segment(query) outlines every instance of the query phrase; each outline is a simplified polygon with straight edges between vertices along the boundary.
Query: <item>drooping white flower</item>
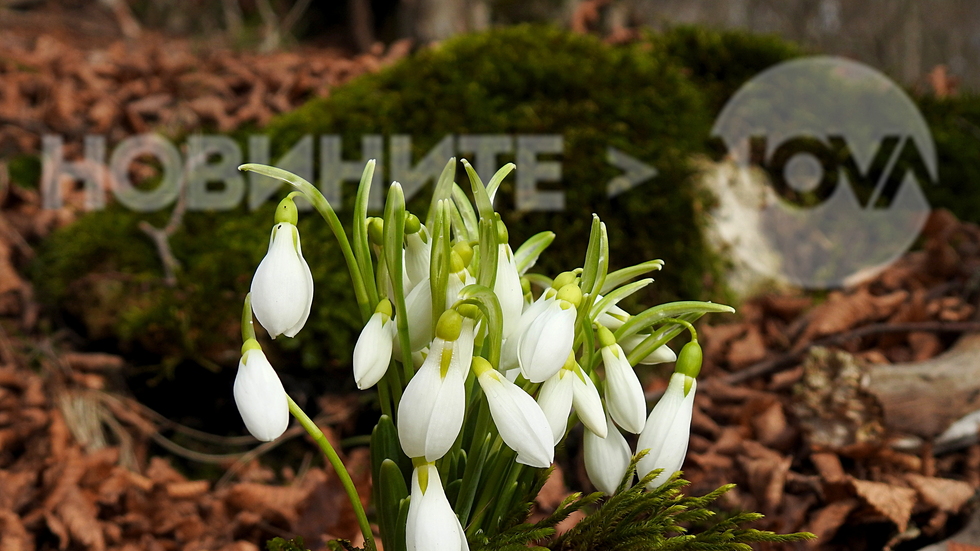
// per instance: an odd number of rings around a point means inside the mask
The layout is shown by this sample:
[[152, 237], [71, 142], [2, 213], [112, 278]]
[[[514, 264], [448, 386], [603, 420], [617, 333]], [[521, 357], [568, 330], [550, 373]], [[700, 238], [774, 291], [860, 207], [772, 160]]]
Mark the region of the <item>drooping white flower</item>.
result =
[[662, 473], [650, 482], [648, 487], [652, 489], [662, 485], [675, 472], [681, 469], [688, 448], [693, 407], [697, 383], [695, 378], [676, 372], [671, 377], [667, 389], [648, 417], [645, 428], [640, 434], [637, 444], [637, 450], [649, 449], [647, 455], [640, 459], [637, 465], [639, 475], [643, 476], [658, 468], [663, 469]]
[[249, 339], [243, 346], [243, 352], [234, 384], [234, 395], [237, 407], [248, 430], [256, 438], [262, 441], [271, 441], [281, 436], [288, 426], [289, 412], [286, 393], [280, 380], [274, 369], [254, 339]]
[[517, 462], [534, 467], [545, 468], [551, 464], [554, 458], [554, 439], [552, 430], [544, 413], [534, 399], [522, 389], [508, 380], [499, 372], [493, 369], [487, 361], [481, 357], [475, 357], [473, 361], [473, 369], [477, 373], [479, 382], [488, 400], [492, 418], [504, 443], [518, 453]]
[[392, 309], [390, 302], [385, 298], [379, 304], [360, 334], [353, 352], [353, 372], [356, 383], [359, 389], [363, 390], [374, 386], [386, 373], [391, 359], [395, 325], [391, 317]]
[[494, 292], [498, 299], [502, 313], [503, 338], [508, 338], [518, 327], [524, 306], [524, 300], [520, 277], [517, 268], [516, 261], [510, 246], [506, 243], [500, 243], [498, 247], [497, 268], [494, 284]]
[[[568, 368], [569, 362], [566, 362], [566, 366], [561, 369], [554, 375], [543, 383], [538, 393], [537, 402], [544, 413], [552, 430], [555, 446], [564, 437], [573, 400], [574, 392], [574, 379], [578, 377], [573, 370]], [[574, 356], [570, 353], [569, 360], [574, 367]]]
[[627, 358], [623, 350], [616, 342], [610, 331], [604, 327], [599, 327], [599, 338], [602, 345], [601, 352], [605, 369], [605, 402], [610, 415], [617, 425], [629, 432], [637, 434], [643, 430], [646, 413], [646, 402], [642, 386]]
[[[652, 365], [676, 361], [677, 357], [676, 353], [665, 344], [660, 346], [638, 361], [637, 364], [648, 365]], [[635, 334], [618, 341], [622, 348], [628, 356], [633, 350], [637, 346], [650, 335], [644, 334]]]
[[295, 225], [288, 222], [280, 222], [273, 228], [268, 251], [256, 270], [251, 284], [252, 306], [255, 317], [273, 338], [281, 334], [291, 337], [295, 336], [304, 326], [310, 313], [313, 296], [313, 281], [310, 269], [302, 254], [299, 233]]
[[413, 473], [411, 495], [406, 524], [406, 551], [468, 551], [468, 544], [461, 524], [445, 495], [439, 473], [434, 464], [429, 463], [417, 466]]
[[631, 453], [628, 443], [608, 416], [606, 422], [607, 433], [604, 438], [587, 429], [583, 437], [584, 461], [587, 474], [590, 480], [597, 489], [609, 495], [614, 493], [625, 475], [631, 460]]
[[569, 284], [561, 288], [542, 313], [537, 316], [520, 337], [518, 359], [522, 374], [530, 381], [539, 383], [548, 379], [560, 369], [571, 351], [574, 340], [576, 315], [576, 307], [581, 299], [581, 291], [576, 284]]
[[440, 319], [437, 329], [437, 335], [431, 344], [429, 354], [405, 389], [398, 407], [397, 429], [401, 446], [406, 455], [412, 458], [424, 457], [426, 461], [435, 461], [447, 453], [456, 439], [463, 424], [465, 404], [464, 370], [453, 363], [458, 363], [458, 357], [453, 353], [454, 343], [459, 337], [462, 323], [460, 314], [448, 309]]
[[599, 436], [605, 439], [607, 432], [606, 416], [598, 390], [590, 377], [576, 363], [574, 367], [573, 392], [573, 399], [572, 404], [580, 419], [587, 428]]
[[[630, 318], [630, 314], [614, 303], [603, 309], [595, 319], [597, 323], [614, 331], [618, 329]], [[601, 298], [601, 295], [598, 295], [597, 300]]]

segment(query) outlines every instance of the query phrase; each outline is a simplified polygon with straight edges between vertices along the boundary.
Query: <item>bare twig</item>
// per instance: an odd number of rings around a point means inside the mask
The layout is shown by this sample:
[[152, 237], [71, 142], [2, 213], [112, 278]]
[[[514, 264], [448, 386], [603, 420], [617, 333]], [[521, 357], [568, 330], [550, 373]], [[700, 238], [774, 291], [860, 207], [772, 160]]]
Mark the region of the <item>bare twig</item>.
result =
[[753, 378], [766, 375], [791, 367], [800, 361], [809, 349], [815, 346], [831, 346], [838, 345], [847, 341], [875, 334], [914, 332], [932, 332], [965, 333], [980, 332], [980, 322], [976, 321], [958, 322], [931, 321], [929, 322], [887, 323], [868, 325], [846, 332], [836, 334], [812, 341], [801, 349], [788, 352], [771, 359], [765, 360], [731, 374], [724, 378], [725, 383], [732, 385], [738, 384]]
[[166, 226], [161, 230], [146, 221], [140, 221], [138, 227], [151, 238], [156, 246], [164, 268], [165, 282], [170, 287], [176, 286], [176, 272], [180, 267], [180, 263], [173, 254], [169, 245], [169, 239], [180, 227], [186, 208], [186, 186], [182, 185], [177, 201]]

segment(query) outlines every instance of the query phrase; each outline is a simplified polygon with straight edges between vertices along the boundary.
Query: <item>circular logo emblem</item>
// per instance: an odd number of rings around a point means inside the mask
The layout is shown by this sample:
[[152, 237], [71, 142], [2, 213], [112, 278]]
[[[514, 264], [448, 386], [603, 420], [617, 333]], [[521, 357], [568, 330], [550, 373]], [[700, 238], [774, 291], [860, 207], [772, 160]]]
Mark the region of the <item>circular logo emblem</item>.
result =
[[763, 275], [808, 288], [837, 287], [878, 272], [904, 253], [917, 237], [931, 210], [920, 186], [937, 183], [936, 152], [929, 129], [915, 105], [900, 87], [876, 70], [848, 59], [819, 56], [789, 61], [770, 68], [746, 83], [727, 103], [713, 125], [712, 135], [722, 139], [731, 157], [740, 168], [760, 167], [769, 185], [762, 190], [720, 197], [720, 201], [738, 200], [743, 208], [732, 210], [743, 227], [735, 233], [745, 236], [744, 225], [752, 226], [752, 247], [742, 242], [730, 243], [734, 257]]

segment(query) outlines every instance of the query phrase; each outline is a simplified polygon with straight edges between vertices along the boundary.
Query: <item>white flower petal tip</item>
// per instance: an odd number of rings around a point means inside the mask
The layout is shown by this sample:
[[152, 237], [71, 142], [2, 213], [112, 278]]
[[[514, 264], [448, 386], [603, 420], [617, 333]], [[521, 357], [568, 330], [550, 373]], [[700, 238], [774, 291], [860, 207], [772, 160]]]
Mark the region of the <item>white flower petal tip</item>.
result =
[[637, 434], [643, 430], [646, 416], [646, 401], [642, 386], [633, 369], [626, 358], [625, 354], [618, 344], [604, 346], [601, 351], [605, 368], [606, 382], [605, 396], [607, 408], [613, 420], [626, 431]]
[[406, 455], [413, 458], [423, 457], [428, 461], [434, 461], [445, 455], [454, 443], [462, 426], [465, 411], [465, 387], [462, 369], [452, 365], [442, 374], [442, 354], [451, 354], [453, 345], [436, 338], [429, 355], [406, 387], [398, 408], [397, 426], [400, 444]]
[[518, 454], [517, 462], [534, 467], [543, 468], [550, 466], [554, 459], [554, 438], [552, 429], [545, 414], [535, 400], [522, 389], [505, 378], [502, 374], [487, 365], [477, 369], [479, 382], [488, 399], [491, 415], [503, 441]]
[[618, 429], [613, 425], [612, 420], [607, 418], [606, 424], [607, 434], [604, 438], [587, 429], [583, 437], [584, 459], [587, 474], [590, 480], [597, 489], [608, 495], [614, 494], [626, 473], [631, 460], [631, 453], [628, 443]]
[[521, 370], [525, 377], [532, 382], [540, 383], [554, 375], [565, 363], [574, 341], [574, 326], [577, 312], [575, 308], [555, 298], [541, 314], [537, 316], [520, 338], [518, 359]]
[[[658, 468], [664, 470], [647, 485], [652, 489], [658, 487], [664, 483], [683, 466], [689, 442], [692, 415], [697, 383], [696, 379], [675, 372], [671, 377], [667, 390], [651, 412], [644, 429], [640, 434], [637, 444], [637, 450], [649, 449], [647, 455], [640, 459], [637, 466], [639, 474], [643, 476]], [[690, 384], [690, 390], [685, 396], [685, 387]]]
[[234, 395], [237, 407], [248, 431], [257, 439], [263, 441], [271, 441], [281, 436], [288, 426], [289, 412], [286, 394], [282, 384], [273, 367], [260, 349], [249, 349], [242, 355], [234, 384]]
[[468, 545], [463, 528], [444, 492], [438, 470], [432, 463], [418, 466], [413, 473], [411, 495], [406, 524], [406, 551], [468, 551]]
[[577, 376], [574, 372], [567, 369], [562, 369], [553, 376], [544, 382], [538, 394], [537, 401], [547, 419], [552, 430], [555, 446], [565, 435], [568, 420], [574, 397], [574, 380]]
[[591, 431], [603, 439], [607, 436], [607, 425], [606, 416], [598, 390], [590, 377], [579, 368], [574, 371], [573, 388], [573, 406], [583, 424]]
[[274, 226], [268, 251], [256, 270], [251, 283], [251, 303], [255, 317], [273, 338], [281, 334], [291, 337], [295, 336], [304, 326], [310, 314], [313, 296], [313, 279], [309, 266], [303, 257], [298, 230], [293, 224], [283, 222]]
[[358, 388], [362, 390], [373, 387], [386, 373], [392, 356], [393, 340], [395, 334], [393, 319], [383, 312], [375, 312], [363, 329], [355, 345], [353, 356], [353, 374]]

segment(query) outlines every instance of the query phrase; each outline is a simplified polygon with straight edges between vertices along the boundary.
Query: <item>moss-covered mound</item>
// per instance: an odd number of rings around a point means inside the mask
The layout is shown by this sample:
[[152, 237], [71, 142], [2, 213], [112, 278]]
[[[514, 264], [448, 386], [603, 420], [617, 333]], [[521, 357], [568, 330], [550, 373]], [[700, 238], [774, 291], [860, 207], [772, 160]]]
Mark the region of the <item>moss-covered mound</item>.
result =
[[[275, 159], [304, 135], [342, 135], [345, 159], [359, 158], [362, 134], [411, 135], [414, 163], [448, 134], [562, 135], [563, 153], [541, 158], [561, 161], [561, 180], [538, 185], [565, 193], [565, 210], [558, 212], [516, 212], [514, 175], [502, 185], [498, 200], [515, 245], [538, 231], [553, 229], [559, 236], [538, 265], [544, 273], [581, 264], [593, 211], [608, 224], [612, 269], [652, 258], [663, 258], [667, 264], [644, 303], [681, 297], [710, 298], [717, 290], [712, 278], [716, 262], [705, 249], [697, 224], [705, 201], [690, 184], [689, 157], [706, 150], [705, 140], [720, 99], [761, 68], [794, 54], [794, 48], [766, 39], [683, 28], [628, 46], [610, 46], [596, 39], [551, 28], [525, 26], [462, 37], [422, 51], [380, 73], [364, 76], [268, 126]], [[147, 218], [162, 227], [168, 212], [148, 216], [115, 209], [93, 213], [51, 238], [40, 252], [33, 274], [40, 296], [63, 311], [88, 338], [105, 339], [156, 355], [144, 360], [171, 366], [187, 358], [204, 365], [234, 365], [238, 359], [240, 305], [254, 269], [267, 247], [274, 202], [258, 210], [187, 214], [182, 228], [170, 241], [181, 268], [175, 288], [164, 285], [160, 261], [150, 240], [136, 228], [139, 221]], [[360, 324], [342, 261], [326, 225], [309, 213], [300, 219], [303, 247], [317, 281], [313, 315], [297, 339], [282, 339], [281, 349], [291, 350], [305, 367], [346, 366]], [[606, 160], [610, 146], [658, 169], [658, 176], [610, 199], [606, 183], [622, 172]], [[348, 218], [349, 205], [338, 205], [342, 220]], [[498, 165], [515, 159], [513, 155], [499, 155]]]

